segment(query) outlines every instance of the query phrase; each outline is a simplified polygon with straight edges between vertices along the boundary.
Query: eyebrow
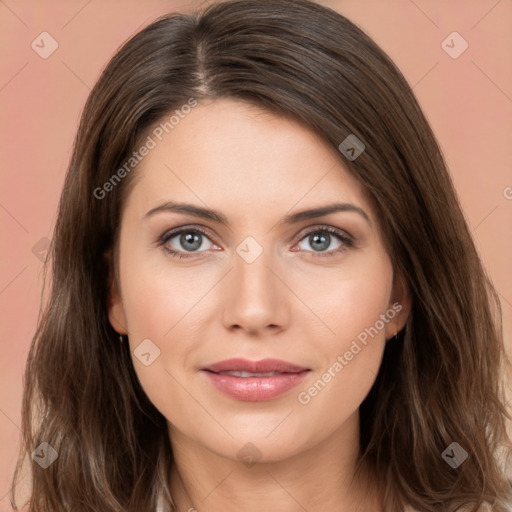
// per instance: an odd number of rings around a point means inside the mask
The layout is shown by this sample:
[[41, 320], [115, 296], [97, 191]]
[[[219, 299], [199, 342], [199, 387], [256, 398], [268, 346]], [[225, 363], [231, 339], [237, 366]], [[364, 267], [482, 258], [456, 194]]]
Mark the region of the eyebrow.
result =
[[[363, 209], [351, 203], [334, 203], [286, 215], [280, 223], [289, 225], [339, 212], [353, 212], [358, 214], [364, 218], [370, 226], [372, 224], [369, 217]], [[218, 211], [201, 207], [188, 203], [181, 203], [168, 201], [158, 206], [153, 208], [146, 213], [144, 218], [150, 217], [158, 213], [165, 212], [172, 212], [186, 214], [215, 222], [222, 225], [229, 226], [229, 222], [226, 216]]]

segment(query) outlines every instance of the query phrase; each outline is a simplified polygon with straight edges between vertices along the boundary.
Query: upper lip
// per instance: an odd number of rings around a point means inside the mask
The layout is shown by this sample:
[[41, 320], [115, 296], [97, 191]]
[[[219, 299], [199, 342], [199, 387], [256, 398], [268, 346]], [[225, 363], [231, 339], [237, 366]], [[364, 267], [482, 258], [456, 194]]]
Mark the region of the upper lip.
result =
[[257, 361], [253, 361], [241, 358], [233, 358], [226, 360], [220, 361], [207, 366], [202, 370], [207, 370], [215, 373], [231, 371], [244, 371], [254, 373], [278, 372], [283, 373], [298, 373], [309, 369], [281, 360], [268, 358]]

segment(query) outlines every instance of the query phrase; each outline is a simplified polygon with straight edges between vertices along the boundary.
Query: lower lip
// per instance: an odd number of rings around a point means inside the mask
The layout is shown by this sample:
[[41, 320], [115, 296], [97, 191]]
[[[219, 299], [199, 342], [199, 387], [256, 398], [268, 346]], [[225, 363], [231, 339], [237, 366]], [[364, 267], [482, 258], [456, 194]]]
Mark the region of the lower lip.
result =
[[261, 377], [241, 377], [217, 374], [209, 371], [203, 371], [218, 390], [231, 397], [239, 400], [250, 401], [266, 401], [278, 397], [301, 383], [310, 371], [306, 370], [298, 373], [285, 373], [273, 376]]

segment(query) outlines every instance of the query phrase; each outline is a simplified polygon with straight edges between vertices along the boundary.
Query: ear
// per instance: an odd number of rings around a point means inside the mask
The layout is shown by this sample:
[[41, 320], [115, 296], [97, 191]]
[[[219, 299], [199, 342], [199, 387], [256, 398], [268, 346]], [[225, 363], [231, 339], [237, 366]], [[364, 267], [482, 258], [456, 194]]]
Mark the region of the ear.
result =
[[114, 264], [112, 251], [108, 251], [104, 256], [107, 262], [109, 271], [108, 274], [108, 297], [107, 299], [109, 320], [114, 330], [120, 334], [127, 334], [127, 324], [118, 284], [114, 274]]
[[411, 310], [411, 301], [410, 292], [404, 279], [399, 275], [395, 275], [391, 297], [388, 307], [388, 311], [394, 311], [394, 315], [392, 318], [390, 313], [389, 315], [390, 321], [386, 324], [385, 335], [387, 341], [404, 328]]

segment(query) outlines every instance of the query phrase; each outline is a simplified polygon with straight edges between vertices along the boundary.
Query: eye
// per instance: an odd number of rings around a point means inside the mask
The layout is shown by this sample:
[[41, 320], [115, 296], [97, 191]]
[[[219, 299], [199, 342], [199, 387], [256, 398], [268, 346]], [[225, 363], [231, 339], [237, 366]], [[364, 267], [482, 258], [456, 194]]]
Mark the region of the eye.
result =
[[[354, 245], [352, 238], [341, 230], [327, 226], [323, 226], [307, 232], [301, 239], [300, 242], [304, 241], [312, 247], [313, 247], [313, 251], [305, 251], [316, 253], [321, 257], [338, 255], [343, 252], [348, 248], [352, 248]], [[331, 246], [333, 239], [338, 241], [338, 245], [329, 251], [325, 251]]]
[[[198, 252], [204, 252], [204, 249], [209, 249], [204, 247], [205, 240], [209, 240], [207, 233], [201, 229], [197, 228], [181, 228], [181, 229], [168, 233], [164, 234], [160, 242], [166, 252], [179, 259], [183, 258], [192, 257]], [[169, 243], [174, 239], [176, 239], [173, 245]]]
[[[193, 257], [198, 253], [202, 253], [209, 249], [221, 250], [219, 247], [212, 243], [206, 231], [197, 227], [185, 227], [164, 234], [159, 241], [159, 245], [162, 245], [165, 251], [173, 257], [179, 259]], [[328, 257], [340, 254], [349, 248], [354, 247], [354, 241], [349, 235], [338, 229], [328, 226], [320, 226], [305, 233], [300, 240], [299, 244], [304, 242], [313, 247], [312, 251], [299, 247], [302, 251], [313, 253], [315, 257]], [[333, 241], [337, 241], [339, 244], [330, 250], [326, 250], [331, 246]], [[205, 246], [205, 241], [210, 241], [211, 247]]]

